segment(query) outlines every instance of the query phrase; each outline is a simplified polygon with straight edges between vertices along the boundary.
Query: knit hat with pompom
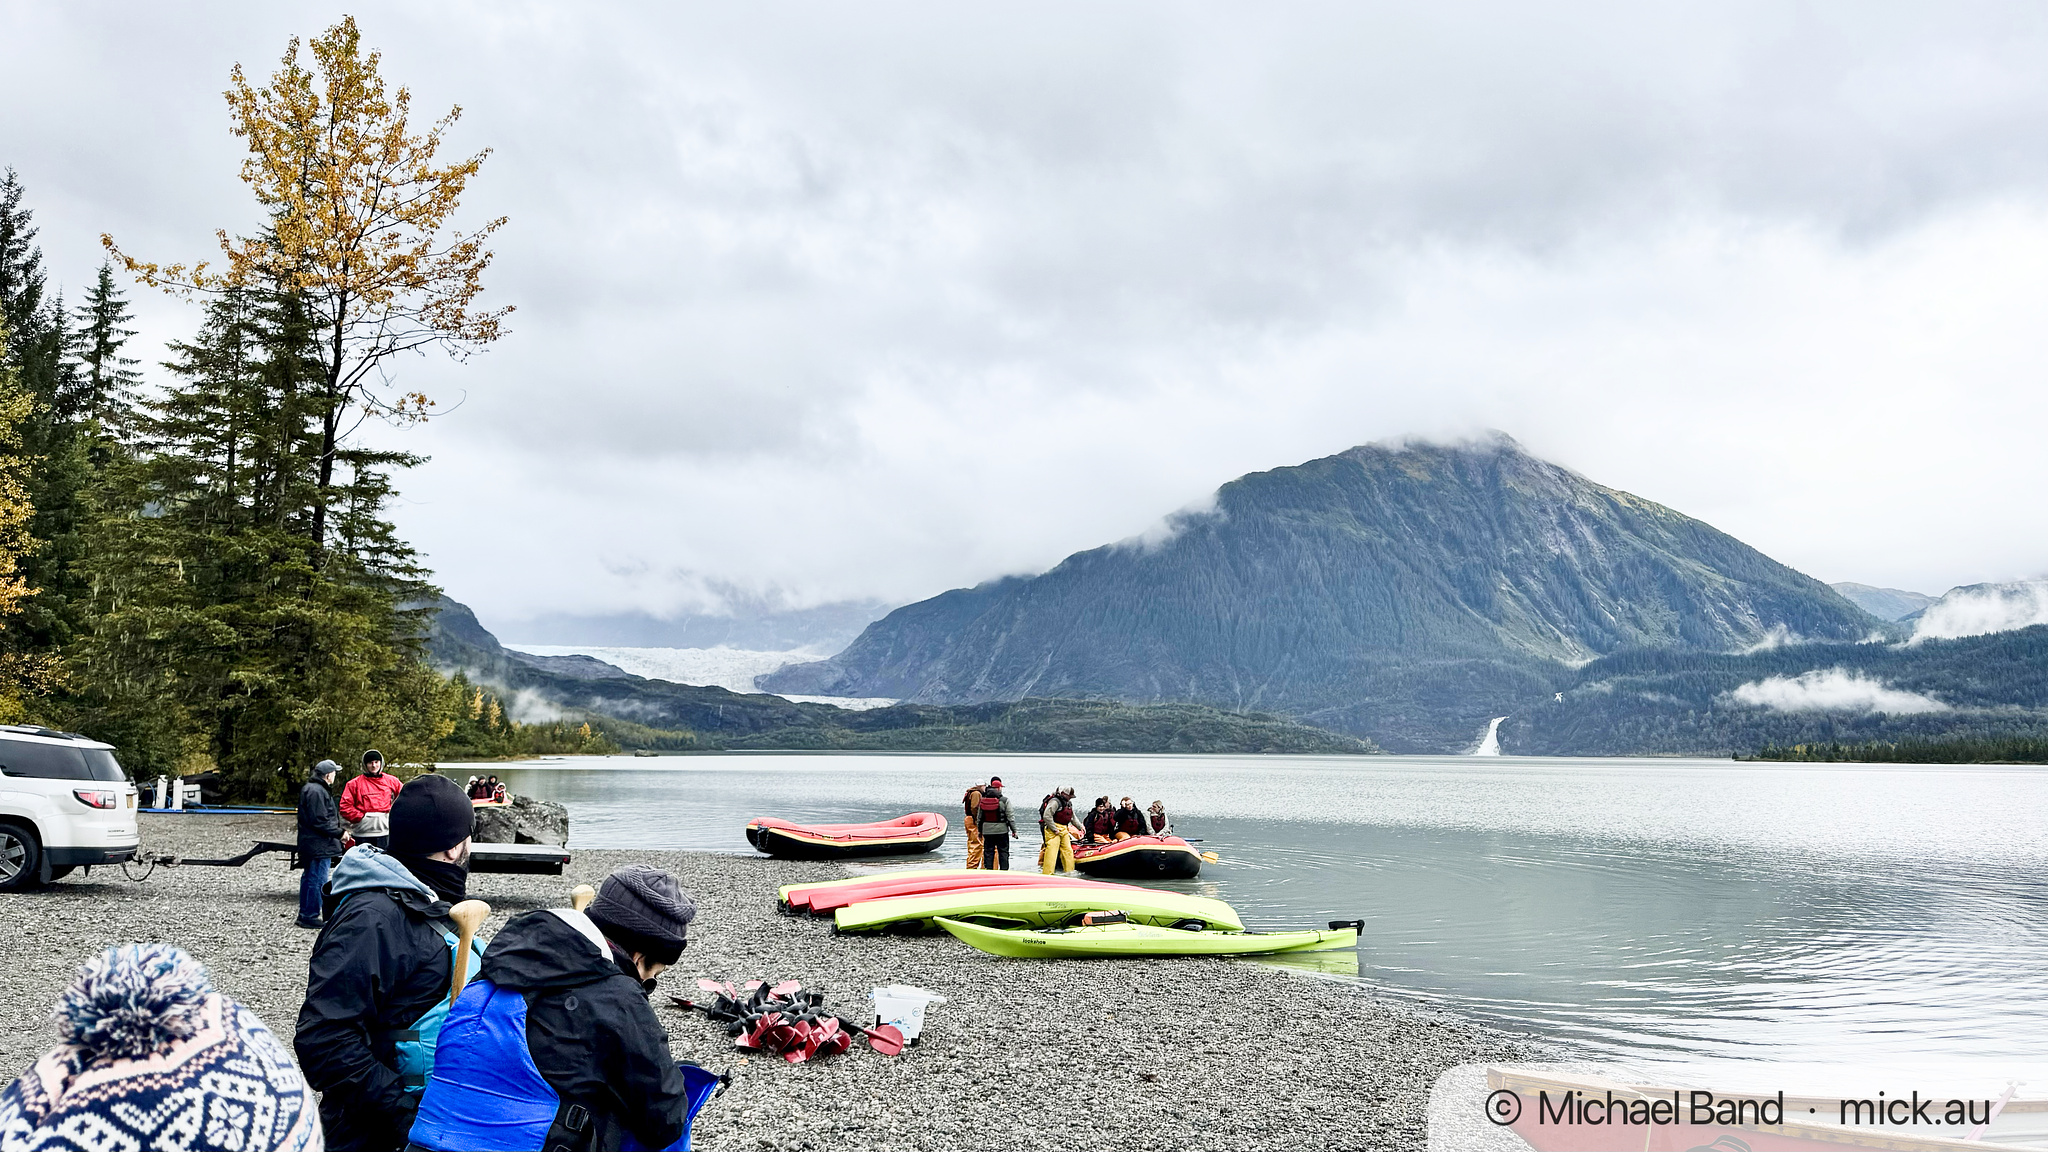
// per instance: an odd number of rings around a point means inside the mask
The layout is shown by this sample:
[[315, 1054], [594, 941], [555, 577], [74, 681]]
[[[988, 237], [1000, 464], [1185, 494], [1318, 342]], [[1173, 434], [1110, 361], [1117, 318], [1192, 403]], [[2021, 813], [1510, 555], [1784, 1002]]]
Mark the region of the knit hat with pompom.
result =
[[84, 965], [53, 1011], [62, 1042], [0, 1093], [0, 1152], [45, 1148], [146, 1149], [173, 1147], [309, 1151], [323, 1146], [316, 1101], [287, 1050], [251, 1011], [213, 990], [205, 967], [177, 947], [162, 944], [132, 944], [109, 949]]

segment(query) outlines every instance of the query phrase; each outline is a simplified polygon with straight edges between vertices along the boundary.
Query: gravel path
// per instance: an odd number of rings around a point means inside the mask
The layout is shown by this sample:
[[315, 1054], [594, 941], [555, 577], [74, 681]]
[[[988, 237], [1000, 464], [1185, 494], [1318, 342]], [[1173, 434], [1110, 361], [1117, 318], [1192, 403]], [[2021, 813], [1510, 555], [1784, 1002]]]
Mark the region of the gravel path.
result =
[[[779, 915], [771, 908], [777, 884], [845, 875], [842, 866], [705, 854], [580, 851], [564, 877], [473, 875], [469, 891], [495, 908], [487, 935], [518, 911], [565, 904], [570, 887], [640, 860], [672, 870], [701, 905], [689, 948], [655, 997], [677, 1056], [736, 1073], [732, 1088], [699, 1116], [697, 1147], [714, 1150], [1056, 1148], [1107, 1140], [1129, 1149], [1266, 1149], [1297, 1143], [1320, 1149], [1421, 1149], [1428, 1086], [1443, 1069], [1466, 1062], [1537, 1057], [1532, 1043], [1375, 996], [1366, 986], [1221, 959], [1048, 962], [990, 958], [950, 939], [833, 937], [825, 921]], [[313, 933], [295, 928], [297, 877], [274, 855], [237, 869], [163, 868], [139, 885], [104, 867], [36, 892], [0, 897], [0, 1069], [23, 1069], [55, 1039], [47, 1011], [80, 962], [109, 943], [165, 939], [207, 963], [219, 988], [253, 1008], [282, 1037], [294, 1025]], [[858, 1047], [823, 1065], [743, 1058], [717, 1025], [666, 1006], [668, 991], [689, 992], [698, 977], [795, 977], [856, 1018], [871, 987], [895, 983], [926, 987], [950, 999], [930, 1014], [922, 1043], [895, 1060]], [[142, 817], [144, 847], [189, 857], [232, 856], [256, 839], [289, 840], [290, 819], [265, 816]]]

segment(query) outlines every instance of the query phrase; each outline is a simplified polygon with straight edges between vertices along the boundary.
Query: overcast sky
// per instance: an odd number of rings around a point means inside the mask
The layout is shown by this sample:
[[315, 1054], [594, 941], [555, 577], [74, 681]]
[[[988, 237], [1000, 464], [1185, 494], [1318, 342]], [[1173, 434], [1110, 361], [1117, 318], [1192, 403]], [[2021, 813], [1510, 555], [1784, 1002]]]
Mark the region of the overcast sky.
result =
[[[0, 159], [25, 181], [52, 273], [75, 295], [97, 268], [101, 230], [152, 260], [204, 256], [213, 230], [255, 227], [220, 93], [234, 62], [267, 77], [286, 43], [352, 12], [422, 113], [463, 105], [455, 148], [496, 150], [466, 198], [474, 219], [507, 213], [489, 298], [518, 306], [509, 337], [469, 363], [404, 361], [398, 380], [440, 398], [446, 416], [394, 439], [434, 459], [404, 481], [399, 520], [449, 590], [495, 626], [547, 611], [700, 610], [722, 585], [805, 604], [858, 596], [905, 602], [1135, 534], [1232, 477], [1407, 433], [1449, 438], [1495, 427], [1588, 476], [1694, 514], [1814, 576], [1931, 591], [2048, 570], [2048, 7], [2014, 4], [1197, 4], [1156, 4], [284, 5], [0, 4]], [[195, 325], [197, 309], [136, 290], [145, 360]]]

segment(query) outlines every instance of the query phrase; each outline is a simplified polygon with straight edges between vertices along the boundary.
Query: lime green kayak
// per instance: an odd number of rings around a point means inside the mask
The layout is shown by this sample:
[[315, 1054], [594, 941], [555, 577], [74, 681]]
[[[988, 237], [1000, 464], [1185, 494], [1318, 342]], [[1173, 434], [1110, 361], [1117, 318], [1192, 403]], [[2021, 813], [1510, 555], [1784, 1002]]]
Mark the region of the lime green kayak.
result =
[[839, 932], [938, 931], [937, 920], [942, 917], [1023, 928], [1060, 926], [1082, 913], [1114, 909], [1126, 912], [1132, 921], [1165, 926], [1189, 921], [1208, 928], [1243, 929], [1241, 920], [1230, 906], [1218, 900], [1172, 892], [1123, 888], [1107, 893], [1091, 881], [1077, 881], [1072, 887], [1040, 886], [1013, 888], [987, 888], [885, 898], [852, 903], [834, 910], [835, 927]]
[[982, 951], [998, 956], [1066, 958], [1216, 955], [1261, 955], [1354, 949], [1359, 942], [1356, 927], [1273, 933], [1251, 933], [1240, 931], [1187, 930], [1133, 923], [1041, 929], [997, 929], [940, 917], [937, 923], [952, 935]]

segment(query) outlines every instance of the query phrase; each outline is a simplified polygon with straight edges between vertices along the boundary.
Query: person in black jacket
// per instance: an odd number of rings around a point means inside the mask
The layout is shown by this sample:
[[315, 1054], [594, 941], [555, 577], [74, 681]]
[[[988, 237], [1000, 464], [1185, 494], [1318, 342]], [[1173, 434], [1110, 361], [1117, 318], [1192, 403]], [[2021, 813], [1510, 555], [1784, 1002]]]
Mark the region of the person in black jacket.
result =
[[509, 922], [486, 950], [479, 982], [466, 988], [441, 1035], [435, 1072], [409, 1136], [417, 1149], [536, 1148], [573, 1152], [618, 1149], [629, 1135], [645, 1149], [669, 1148], [687, 1132], [693, 1093], [648, 1000], [656, 975], [680, 957], [696, 907], [672, 875], [645, 864], [623, 867], [608, 877], [585, 913], [560, 908], [526, 913]]
[[297, 818], [297, 848], [303, 868], [300, 890], [300, 908], [296, 925], [302, 928], [317, 929], [323, 927], [322, 894], [334, 861], [342, 855], [342, 827], [339, 810], [332, 789], [339, 767], [333, 760], [323, 760], [312, 767], [299, 795]]
[[423, 775], [404, 785], [390, 809], [390, 852], [366, 843], [352, 848], [335, 868], [326, 893], [327, 924], [316, 940], [310, 960], [306, 997], [297, 1022], [294, 1049], [309, 1084], [322, 1093], [321, 1118], [330, 1152], [401, 1150], [432, 1066], [434, 1045], [450, 993], [455, 930], [445, 919], [451, 904], [465, 898], [473, 807], [459, 786], [441, 775]]

